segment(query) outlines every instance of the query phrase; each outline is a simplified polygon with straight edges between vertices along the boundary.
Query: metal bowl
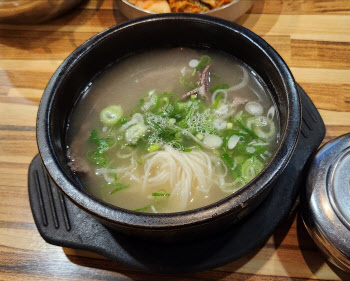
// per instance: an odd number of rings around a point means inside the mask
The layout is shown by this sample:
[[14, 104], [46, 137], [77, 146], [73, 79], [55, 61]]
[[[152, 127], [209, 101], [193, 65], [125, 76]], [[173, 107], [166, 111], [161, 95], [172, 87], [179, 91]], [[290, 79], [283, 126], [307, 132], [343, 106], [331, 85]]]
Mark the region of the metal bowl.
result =
[[28, 0], [0, 0], [0, 23], [21, 24], [34, 24], [43, 22], [53, 18], [67, 11], [82, 2], [82, 0], [42, 0], [38, 1]]
[[[216, 9], [211, 10], [200, 14], [204, 14], [221, 18], [231, 21], [234, 21], [249, 10], [253, 4], [253, 0], [235, 0], [228, 4]], [[116, 4], [119, 9], [126, 17], [130, 19], [134, 19], [140, 17], [149, 15], [156, 14], [156, 13], [137, 7], [130, 3], [126, 0], [115, 0]]]
[[324, 145], [318, 152], [311, 163], [308, 175], [306, 188], [301, 195], [302, 209], [302, 216], [306, 227], [310, 235], [318, 246], [333, 264], [346, 271], [350, 272], [350, 173], [350, 132], [333, 140]]

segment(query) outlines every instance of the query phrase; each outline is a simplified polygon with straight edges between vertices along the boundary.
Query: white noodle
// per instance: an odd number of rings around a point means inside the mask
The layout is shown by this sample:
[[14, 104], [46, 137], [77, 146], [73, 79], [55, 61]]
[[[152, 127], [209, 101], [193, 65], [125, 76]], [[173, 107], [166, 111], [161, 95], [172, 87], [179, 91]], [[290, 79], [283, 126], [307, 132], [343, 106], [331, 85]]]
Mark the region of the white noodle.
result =
[[[264, 102], [263, 101], [261, 97], [257, 92], [257, 91], [252, 88], [248, 86], [248, 87], [257, 97], [260, 102]], [[264, 88], [258, 83], [256, 84], [258, 84], [260, 88], [260, 92], [265, 92]]]
[[104, 173], [106, 174], [103, 174], [104, 179], [109, 183], [111, 183], [115, 181], [114, 175], [111, 176], [109, 173]]
[[[162, 150], [150, 153], [143, 158], [144, 164], [144, 175], [141, 181], [144, 190], [158, 186], [169, 186], [169, 205], [176, 211], [182, 211], [186, 209], [190, 199], [197, 192], [201, 192], [208, 193], [215, 182], [220, 177], [227, 175], [227, 169], [220, 173], [214, 170], [212, 161], [206, 153], [200, 150], [193, 150], [190, 152], [183, 152], [175, 149], [168, 145]], [[138, 177], [132, 174], [136, 170], [132, 170], [131, 177], [138, 179]], [[225, 167], [220, 159], [222, 167]]]
[[[132, 175], [132, 174], [137, 168], [137, 163], [132, 157], [130, 160], [131, 163], [130, 166], [122, 168], [117, 168], [113, 169], [107, 168], [99, 168], [95, 170], [95, 174], [98, 175], [102, 175], [105, 179], [106, 181], [110, 183], [115, 181], [114, 177], [114, 173], [118, 175], [118, 180], [122, 179], [127, 176]], [[134, 174], [133, 178], [138, 179]], [[111, 176], [112, 174], [112, 178]]]
[[247, 70], [246, 70], [242, 67], [243, 74], [243, 78], [241, 82], [238, 84], [232, 87], [231, 87], [226, 90], [227, 92], [234, 91], [238, 90], [244, 87], [248, 84], [249, 78]]
[[132, 157], [135, 152], [135, 150], [130, 147], [126, 147], [125, 149], [119, 150], [118, 149], [117, 155], [118, 157], [123, 159]]
[[[214, 162], [213, 174], [214, 172], [215, 176], [218, 176], [220, 181], [220, 182], [225, 181], [224, 179], [227, 175], [228, 169], [227, 171], [227, 167], [219, 157], [215, 157], [211, 160]], [[224, 171], [220, 173], [216, 170], [220, 169]]]

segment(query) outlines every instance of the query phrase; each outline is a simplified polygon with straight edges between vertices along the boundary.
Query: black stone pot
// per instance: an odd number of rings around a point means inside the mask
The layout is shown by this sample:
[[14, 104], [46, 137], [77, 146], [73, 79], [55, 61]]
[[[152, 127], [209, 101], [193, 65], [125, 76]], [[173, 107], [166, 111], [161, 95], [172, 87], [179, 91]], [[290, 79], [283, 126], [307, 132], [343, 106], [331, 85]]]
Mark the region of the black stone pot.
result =
[[[164, 240], [171, 240], [196, 237], [199, 235], [212, 233], [239, 220], [256, 208], [266, 197], [291, 158], [299, 136], [301, 120], [301, 106], [296, 84], [290, 71], [282, 59], [270, 45], [257, 35], [239, 25], [216, 18], [201, 15], [183, 14], [166, 14], [143, 18], [112, 27], [95, 36], [79, 47], [65, 60], [52, 77], [43, 95], [38, 112], [37, 127], [37, 141], [42, 162], [48, 173], [60, 190], [76, 205], [108, 226], [125, 234]], [[137, 52], [167, 46], [171, 47], [178, 46], [208, 48], [221, 51], [238, 58], [255, 70], [263, 79], [269, 88], [277, 104], [281, 123], [281, 135], [278, 149], [268, 165], [254, 180], [237, 192], [211, 205], [185, 212], [166, 214], [153, 214], [139, 213], [119, 208], [105, 203], [86, 192], [75, 179], [67, 164], [66, 149], [66, 130], [68, 117], [83, 90], [94, 77], [111, 63]]]

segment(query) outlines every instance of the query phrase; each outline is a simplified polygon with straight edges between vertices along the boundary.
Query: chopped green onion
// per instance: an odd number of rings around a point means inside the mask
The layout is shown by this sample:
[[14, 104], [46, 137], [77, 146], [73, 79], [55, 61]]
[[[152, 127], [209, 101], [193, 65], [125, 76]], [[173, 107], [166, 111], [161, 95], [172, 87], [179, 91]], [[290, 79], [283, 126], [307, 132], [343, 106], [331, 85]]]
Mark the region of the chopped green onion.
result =
[[91, 133], [88, 139], [88, 143], [91, 144], [96, 144], [97, 146], [98, 133], [97, 129], [93, 129], [91, 132]]
[[193, 83], [186, 81], [189, 77], [187, 76], [183, 76], [181, 77], [180, 78], [180, 83], [185, 86], [186, 86], [191, 89], [195, 89], [198, 85], [197, 83]]
[[248, 128], [242, 123], [241, 119], [236, 119], [236, 121], [239, 127], [246, 132], [251, 136], [256, 139], [260, 139], [259, 138], [253, 131]]
[[140, 159], [136, 161], [139, 165], [143, 165], [143, 158], [141, 157]]
[[116, 124], [122, 116], [123, 115], [123, 111], [121, 107], [116, 105], [112, 105], [103, 109], [100, 114], [100, 118], [101, 122], [108, 126], [110, 126]]
[[170, 196], [170, 192], [169, 194], [166, 190], [162, 189], [156, 192], [152, 193], [152, 196], [157, 197], [168, 197]]
[[228, 89], [229, 87], [229, 85], [227, 84], [222, 84], [215, 86], [212, 88], [211, 88], [210, 92], [213, 93], [218, 90], [224, 89]]
[[156, 209], [153, 204], [150, 204], [146, 206], [145, 207], [133, 210], [135, 212], [144, 212], [148, 210], [149, 209], [153, 210], [152, 211], [152, 213], [158, 213]]
[[177, 125], [181, 128], [187, 128], [188, 127], [188, 123], [186, 119], [182, 119]]
[[[275, 127], [274, 122], [268, 119], [266, 119], [268, 123], [266, 126], [255, 126], [254, 125], [253, 130], [256, 134], [256, 135], [262, 139], [266, 140], [269, 139], [274, 136], [276, 131]], [[267, 127], [267, 131], [266, 129]]]
[[181, 131], [179, 131], [175, 133], [175, 137], [178, 138], [180, 138], [182, 134]]
[[162, 97], [161, 100], [160, 100], [163, 105], [167, 105], [171, 102], [170, 101], [168, 97]]
[[153, 152], [159, 149], [161, 146], [160, 144], [154, 144], [149, 147], [147, 149], [148, 152]]
[[158, 108], [159, 104], [159, 98], [157, 94], [152, 94], [151, 97], [152, 103], [153, 101], [153, 106], [150, 108], [153, 110]]
[[114, 146], [115, 142], [115, 140], [109, 137], [105, 138], [100, 138], [96, 139], [96, 143], [98, 147], [98, 150], [101, 152], [108, 150], [110, 147]]
[[236, 167], [234, 170], [231, 170], [232, 177], [233, 179], [237, 179], [237, 178], [241, 177], [241, 173], [240, 172]]
[[178, 102], [176, 105], [179, 110], [183, 110], [187, 108], [188, 106], [188, 104], [184, 102]]
[[138, 141], [145, 133], [147, 128], [146, 127], [144, 124], [139, 123], [132, 126], [127, 130], [125, 134], [125, 138], [128, 143], [134, 143]]
[[223, 143], [223, 139], [220, 136], [212, 134], [206, 134], [203, 139], [203, 143], [207, 146], [213, 149], [215, 149], [221, 147]]
[[146, 206], [141, 208], [135, 209], [132, 211], [139, 212], [145, 212], [146, 211], [154, 205], [152, 204], [150, 204]]
[[212, 107], [212, 109], [217, 109], [218, 105], [219, 105], [220, 101], [222, 98], [223, 94], [221, 93], [219, 93], [215, 99], [215, 101]]
[[143, 98], [139, 100], [139, 106], [142, 106], [144, 104], [145, 100]]
[[234, 186], [237, 187], [241, 187], [243, 186], [248, 182], [241, 177], [238, 177], [233, 183]]
[[232, 129], [226, 129], [222, 132], [222, 136], [227, 137], [225, 138], [229, 138], [233, 135], [235, 135], [242, 136], [244, 138], [248, 136], [248, 133], [242, 130]]
[[232, 171], [234, 170], [236, 166], [233, 161], [231, 157], [230, 157], [228, 153], [224, 153], [220, 155], [220, 156], [224, 163], [227, 167], [228, 169]]
[[162, 131], [163, 130], [157, 123], [152, 120], [147, 119], [147, 123], [148, 123], [157, 129], [157, 130]]
[[201, 134], [197, 134], [196, 137], [197, 139], [202, 140], [203, 140], [204, 136]]
[[238, 164], [242, 164], [246, 159], [246, 157], [242, 156], [238, 156], [234, 157], [234, 162]]
[[183, 145], [181, 143], [177, 142], [173, 142], [172, 145], [172, 147], [179, 149], [177, 150], [182, 150], [183, 152], [184, 148]]
[[122, 117], [121, 119], [120, 117], [120, 124], [123, 125], [127, 123], [128, 122], [126, 118]]
[[107, 165], [108, 161], [108, 159], [104, 153], [103, 152], [95, 151], [89, 151], [88, 150], [87, 155], [88, 160], [94, 163], [98, 166], [99, 166], [103, 167]]
[[264, 168], [264, 164], [259, 160], [255, 157], [253, 156], [245, 161], [242, 165], [241, 170], [242, 177], [246, 180], [249, 181], [256, 177], [262, 170]]
[[205, 55], [201, 56], [200, 60], [197, 66], [195, 67], [195, 71], [197, 71], [201, 69], [202, 67], [206, 67], [206, 66], [210, 65], [211, 59], [208, 55]]
[[125, 184], [114, 182], [116, 183], [109, 183], [102, 186], [101, 187], [101, 188], [112, 187], [110, 186], [118, 187], [108, 193], [111, 195], [117, 192], [130, 187], [130, 185], [129, 184]]

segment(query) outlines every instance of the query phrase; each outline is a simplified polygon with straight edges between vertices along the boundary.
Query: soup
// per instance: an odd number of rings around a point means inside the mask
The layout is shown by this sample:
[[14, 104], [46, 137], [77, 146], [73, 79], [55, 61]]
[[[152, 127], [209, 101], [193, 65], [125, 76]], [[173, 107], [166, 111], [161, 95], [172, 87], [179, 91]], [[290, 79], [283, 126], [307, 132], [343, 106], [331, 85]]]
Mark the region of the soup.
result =
[[88, 192], [113, 205], [134, 211], [158, 213], [186, 211], [211, 204], [237, 191], [257, 176], [268, 163], [277, 146], [279, 137], [279, 121], [275, 104], [265, 84], [253, 70], [239, 60], [225, 54], [211, 51], [186, 48], [175, 48], [147, 52], [135, 55], [111, 65], [92, 82], [82, 94], [70, 118], [68, 130], [68, 149], [69, 165], [82, 185]]

